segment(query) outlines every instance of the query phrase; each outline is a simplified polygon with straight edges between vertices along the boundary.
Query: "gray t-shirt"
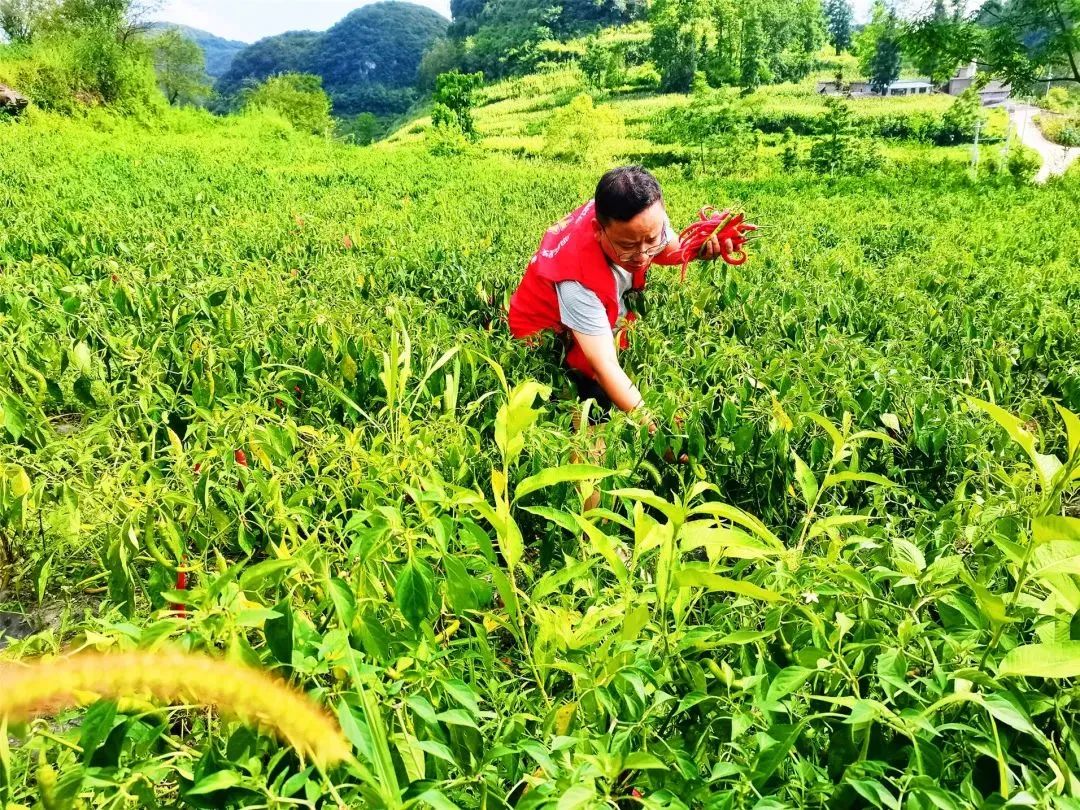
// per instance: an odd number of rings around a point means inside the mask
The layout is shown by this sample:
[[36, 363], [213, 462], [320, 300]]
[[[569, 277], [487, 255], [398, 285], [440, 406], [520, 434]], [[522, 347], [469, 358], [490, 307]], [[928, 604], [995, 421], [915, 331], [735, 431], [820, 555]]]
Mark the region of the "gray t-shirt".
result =
[[[563, 281], [556, 284], [556, 290], [560, 311], [560, 320], [568, 329], [590, 336], [610, 335], [612, 331], [609, 324], [605, 308], [597, 295], [582, 284], [576, 281]], [[632, 287], [632, 274], [620, 266], [610, 261], [608, 263], [615, 278], [620, 321], [626, 314], [625, 295]], [[677, 237], [668, 218], [665, 224], [665, 232], [668, 242]]]

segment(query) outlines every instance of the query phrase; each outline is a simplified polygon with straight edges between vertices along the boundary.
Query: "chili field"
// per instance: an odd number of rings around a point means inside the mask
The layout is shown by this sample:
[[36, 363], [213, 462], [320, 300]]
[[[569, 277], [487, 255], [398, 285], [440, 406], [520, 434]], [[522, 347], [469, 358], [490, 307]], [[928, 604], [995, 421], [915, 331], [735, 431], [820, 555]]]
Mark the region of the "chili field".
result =
[[[677, 269], [655, 268], [624, 362], [663, 426], [652, 438], [620, 415], [602, 428], [603, 456], [583, 465], [595, 438], [573, 431], [573, 403], [551, 346], [526, 347], [508, 337], [503, 310], [545, 228], [590, 196], [598, 171], [491, 152], [436, 158], [415, 142], [359, 148], [289, 132], [273, 119], [173, 113], [149, 123], [97, 114], [70, 120], [42, 113], [0, 127], [0, 462], [0, 609], [24, 616], [34, 632], [2, 639], [5, 667], [71, 650], [129, 654], [127, 668], [149, 668], [173, 700], [148, 702], [131, 670], [64, 676], [78, 706], [0, 725], [0, 801], [15, 806], [684, 808], [1080, 806], [1080, 418], [1080, 182], [1075, 174], [1038, 188], [997, 176], [973, 180], [960, 163], [922, 158], [852, 178], [762, 169], [743, 179], [656, 169], [676, 227], [706, 204], [737, 208], [768, 229], [743, 267], [695, 263], [682, 284]], [[318, 725], [266, 688], [220, 675], [205, 656], [263, 670], [319, 703], [347, 742], [345, 756], [294, 743]], [[583, 500], [598, 487], [602, 505], [582, 515]]]

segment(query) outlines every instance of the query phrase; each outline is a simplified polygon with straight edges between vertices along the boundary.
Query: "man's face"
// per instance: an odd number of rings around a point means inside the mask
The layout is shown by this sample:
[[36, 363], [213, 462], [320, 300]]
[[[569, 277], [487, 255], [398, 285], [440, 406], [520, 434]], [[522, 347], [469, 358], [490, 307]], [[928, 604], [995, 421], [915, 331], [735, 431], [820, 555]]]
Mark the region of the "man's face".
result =
[[603, 225], [598, 220], [594, 220], [594, 233], [607, 257], [627, 270], [634, 272], [638, 272], [648, 267], [652, 262], [653, 257], [664, 245], [666, 213], [662, 202], [659, 200], [630, 220], [624, 222], [613, 220]]

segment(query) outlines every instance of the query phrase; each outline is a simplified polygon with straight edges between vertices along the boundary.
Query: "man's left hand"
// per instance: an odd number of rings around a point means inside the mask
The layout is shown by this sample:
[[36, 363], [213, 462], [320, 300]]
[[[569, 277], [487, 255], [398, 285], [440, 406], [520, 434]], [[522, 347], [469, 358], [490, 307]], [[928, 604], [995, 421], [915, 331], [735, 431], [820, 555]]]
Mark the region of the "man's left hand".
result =
[[705, 261], [711, 261], [721, 256], [722, 250], [730, 255], [734, 250], [730, 239], [725, 239], [721, 241], [719, 235], [714, 234], [700, 249], [698, 258]]

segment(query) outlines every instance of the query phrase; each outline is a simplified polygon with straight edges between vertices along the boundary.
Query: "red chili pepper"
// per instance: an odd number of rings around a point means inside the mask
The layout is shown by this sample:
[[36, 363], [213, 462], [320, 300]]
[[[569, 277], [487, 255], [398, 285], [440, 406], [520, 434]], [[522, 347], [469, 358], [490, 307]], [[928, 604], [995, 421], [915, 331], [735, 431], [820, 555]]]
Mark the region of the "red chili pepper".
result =
[[248, 463], [246, 455], [243, 449], [237, 449], [234, 454], [234, 458], [237, 464], [243, 467], [247, 467]]
[[353, 242], [348, 234], [346, 234], [343, 239], [343, 244], [344, 248], [349, 249], [353, 249]]
[[201, 469], [201, 463], [196, 463], [193, 467], [193, 474], [197, 475], [200, 473]]
[[643, 798], [643, 794], [636, 788], [632, 788], [631, 791], [630, 796], [634, 798]]
[[[186, 591], [188, 586], [187, 570], [182, 567], [177, 571], [175, 589], [178, 591]], [[171, 608], [180, 618], [184, 618], [188, 615], [185, 606], [177, 603], [172, 603]], [[181, 559], [181, 566], [185, 565], [185, 560]]]
[[[719, 238], [721, 250], [720, 257], [730, 265], [740, 265], [748, 259], [743, 247], [750, 238], [747, 234], [757, 230], [758, 226], [745, 222], [745, 214], [732, 215], [728, 209], [718, 213], [713, 206], [706, 206], [699, 211], [700, 221], [691, 224], [679, 234], [679, 248], [682, 260], [681, 279], [684, 280], [689, 262], [698, 256], [702, 248], [714, 235]], [[729, 241], [732, 249], [729, 253], [726, 246]]]

